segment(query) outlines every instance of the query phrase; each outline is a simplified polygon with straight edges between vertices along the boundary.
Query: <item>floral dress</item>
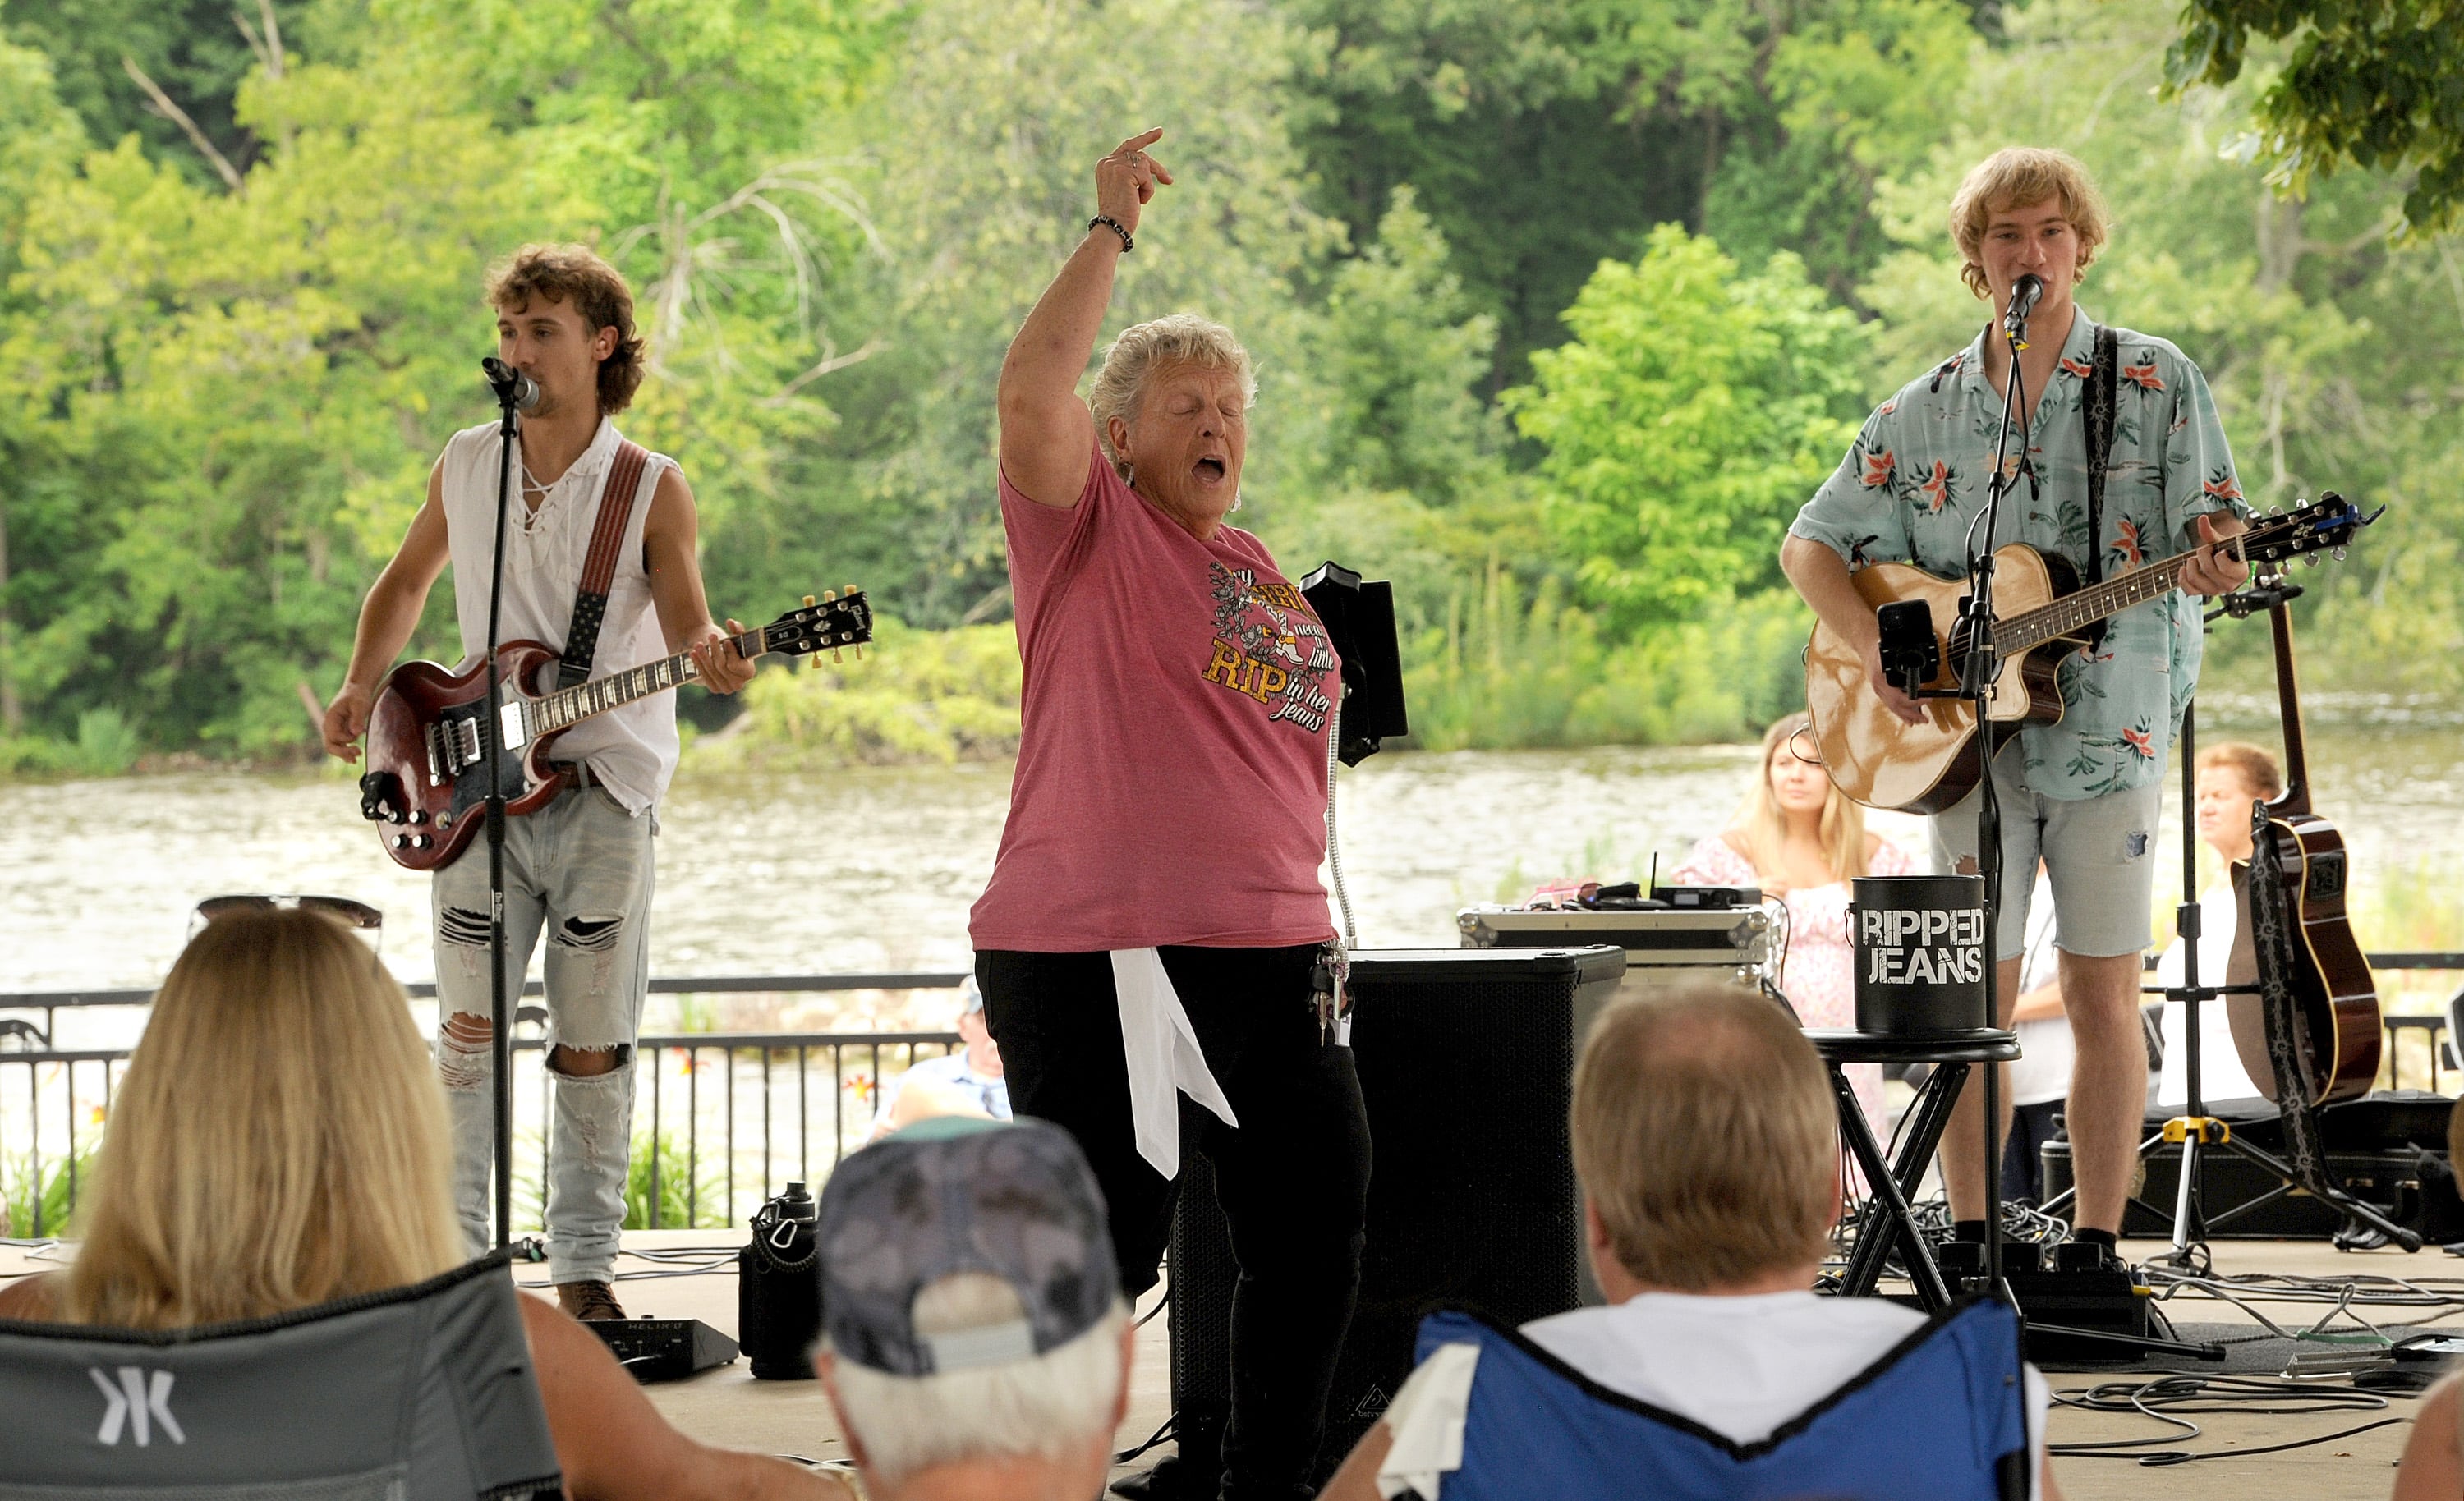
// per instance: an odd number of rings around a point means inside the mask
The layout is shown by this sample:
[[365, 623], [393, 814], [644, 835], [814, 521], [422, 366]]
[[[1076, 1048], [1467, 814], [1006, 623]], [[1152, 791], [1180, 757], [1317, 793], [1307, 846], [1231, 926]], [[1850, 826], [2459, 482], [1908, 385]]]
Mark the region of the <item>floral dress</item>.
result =
[[[1789, 931], [1785, 971], [1779, 984], [1806, 1028], [1854, 1028], [1853, 959], [1844, 924], [1852, 887], [1844, 881], [1788, 892]], [[1750, 862], [1719, 835], [1703, 838], [1674, 872], [1677, 884], [1756, 885], [1762, 880]], [[1850, 1063], [1844, 1070], [1879, 1140], [1887, 1142], [1889, 1130], [1881, 1065]], [[1881, 839], [1869, 862], [1868, 875], [1893, 876], [1918, 873], [1911, 858], [1888, 839]]]

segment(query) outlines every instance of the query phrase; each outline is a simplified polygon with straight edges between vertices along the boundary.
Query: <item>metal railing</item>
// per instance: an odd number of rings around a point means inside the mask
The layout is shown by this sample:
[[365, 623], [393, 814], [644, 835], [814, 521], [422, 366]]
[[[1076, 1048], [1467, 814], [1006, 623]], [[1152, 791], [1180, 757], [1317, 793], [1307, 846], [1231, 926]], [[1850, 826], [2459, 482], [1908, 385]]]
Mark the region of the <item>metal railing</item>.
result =
[[[870, 1132], [882, 1085], [920, 1060], [959, 1047], [957, 1033], [780, 1033], [644, 1034], [637, 1042], [633, 1163], [627, 1199], [633, 1217], [649, 1228], [732, 1226], [790, 1177], [814, 1185]], [[123, 1048], [60, 1050], [51, 1046], [57, 1011], [89, 1007], [143, 1007], [150, 990], [0, 993], [0, 1012], [42, 1011], [44, 1026], [0, 1017], [0, 1234], [56, 1234], [75, 1205], [129, 1051]], [[522, 1007], [516, 1033], [516, 1203], [536, 1222], [543, 1204], [553, 1104], [538, 1007]], [[683, 995], [950, 989], [965, 977], [957, 971], [783, 976], [732, 976], [652, 980], [651, 992]], [[2401, 1032], [2427, 1033], [2432, 1089], [2438, 1083], [2440, 1016], [2387, 1016], [2389, 1082], [2397, 1082]], [[2464, 970], [2464, 952], [2399, 952], [2366, 956], [2377, 970]], [[433, 986], [412, 986], [413, 998], [433, 998]]]
[[[650, 1228], [732, 1227], [787, 1180], [819, 1183], [847, 1152], [865, 1142], [884, 1086], [917, 1062], [959, 1048], [956, 1032], [670, 1033], [637, 1038], [633, 1154], [627, 1186], [628, 1224]], [[0, 1235], [57, 1235], [77, 1203], [130, 1052], [124, 1047], [64, 1049], [52, 1047], [57, 1011], [77, 1007], [143, 1007], [151, 991], [0, 993], [0, 1012], [43, 1012], [44, 1026], [0, 1015]], [[517, 1012], [515, 1052], [517, 1218], [536, 1223], [543, 1210], [553, 1102], [539, 1008], [525, 1005]], [[652, 992], [682, 995], [952, 989], [965, 977], [957, 971], [737, 977], [653, 980]], [[432, 986], [406, 987], [416, 999], [431, 998]]]

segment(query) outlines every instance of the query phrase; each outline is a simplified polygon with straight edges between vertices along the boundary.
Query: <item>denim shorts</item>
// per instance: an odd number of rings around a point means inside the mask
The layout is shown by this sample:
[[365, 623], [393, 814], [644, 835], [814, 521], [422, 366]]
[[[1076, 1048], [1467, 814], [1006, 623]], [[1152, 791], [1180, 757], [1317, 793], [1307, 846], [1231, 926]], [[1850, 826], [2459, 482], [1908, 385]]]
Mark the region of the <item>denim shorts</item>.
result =
[[[2024, 781], [2024, 746], [2014, 737], [1997, 750], [1993, 770], [1999, 803], [2004, 865], [1996, 954], [2006, 960], [2021, 956], [2037, 859], [2045, 861], [2056, 912], [2056, 947], [2082, 958], [2142, 953], [2151, 943], [2152, 892], [2162, 776], [2143, 786], [2077, 800], [2055, 799], [2029, 790]], [[1975, 857], [1978, 794], [1973, 791], [1960, 803], [1928, 820], [1937, 868], [1951, 873]]]

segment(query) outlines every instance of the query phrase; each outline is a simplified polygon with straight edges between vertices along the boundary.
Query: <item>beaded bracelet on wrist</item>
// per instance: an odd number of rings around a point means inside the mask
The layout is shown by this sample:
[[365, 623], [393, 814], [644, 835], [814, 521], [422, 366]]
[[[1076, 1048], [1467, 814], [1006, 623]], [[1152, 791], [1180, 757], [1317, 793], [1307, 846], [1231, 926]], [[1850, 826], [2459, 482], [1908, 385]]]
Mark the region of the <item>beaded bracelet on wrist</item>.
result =
[[1089, 221], [1086, 228], [1091, 232], [1098, 225], [1111, 228], [1120, 239], [1123, 252], [1127, 253], [1134, 249], [1134, 242], [1130, 231], [1113, 217], [1099, 214]]

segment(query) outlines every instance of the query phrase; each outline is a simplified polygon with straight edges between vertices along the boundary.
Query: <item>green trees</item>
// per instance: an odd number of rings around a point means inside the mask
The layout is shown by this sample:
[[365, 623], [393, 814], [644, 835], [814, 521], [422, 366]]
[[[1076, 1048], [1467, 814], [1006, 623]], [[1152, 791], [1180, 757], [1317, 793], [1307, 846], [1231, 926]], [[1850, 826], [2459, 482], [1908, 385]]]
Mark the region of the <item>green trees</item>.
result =
[[242, 90], [235, 118], [270, 143], [236, 191], [202, 185], [147, 156], [131, 137], [50, 178], [18, 219], [19, 379], [34, 418], [31, 446], [50, 457], [24, 477], [53, 523], [11, 553], [62, 589], [23, 630], [11, 668], [55, 735], [93, 707], [111, 707], [150, 743], [253, 754], [300, 744], [308, 725], [299, 694], [346, 645], [361, 591], [418, 501], [427, 454], [452, 427], [470, 340], [472, 277], [516, 217], [484, 190], [506, 167], [504, 145], [470, 118], [429, 115], [406, 89], [374, 90], [336, 69], [298, 65], [258, 75]]
[[1697, 618], [1743, 591], [1778, 583], [1776, 555], [1786, 524], [1855, 437], [1871, 340], [1866, 328], [1807, 283], [1801, 261], [1782, 251], [1758, 273], [1746, 274], [1711, 242], [1664, 225], [1638, 263], [1604, 262], [1565, 315], [1573, 341], [1534, 355], [1535, 384], [1507, 394], [1522, 433], [1545, 446], [1550, 530], [1589, 598], [1625, 630]]
[[[2091, 313], [2175, 338], [2209, 371], [2254, 497], [2277, 503], [2331, 487], [2395, 507], [2344, 567], [2311, 576], [2304, 639], [2353, 686], [2447, 694], [2464, 689], [2463, 506], [2452, 498], [2464, 257], [2452, 234], [2456, 129], [2440, 95], [2457, 46], [2431, 0], [2342, 6], [2195, 0], [2183, 16], [2089, 0], [0, 0], [0, 764], [118, 768], [141, 750], [284, 758], [308, 751], [301, 690], [331, 691], [360, 595], [398, 538], [444, 437], [487, 413], [471, 374], [490, 337], [476, 289], [487, 262], [527, 239], [596, 244], [636, 285], [654, 368], [626, 428], [683, 461], [704, 504], [705, 569], [721, 610], [764, 619], [794, 595], [857, 580], [905, 624], [920, 679], [981, 669], [986, 638], [924, 634], [1006, 618], [991, 391], [1009, 335], [1083, 228], [1093, 156], [1149, 123], [1177, 174], [1125, 264], [1112, 326], [1183, 308], [1227, 321], [1261, 359], [1262, 387], [1243, 515], [1296, 569], [1331, 555], [1397, 582], [1419, 719], [1433, 744], [1730, 734], [1785, 705], [1800, 616], [1771, 569], [1779, 528], [1842, 450], [1863, 405], [1970, 337], [1981, 311], [1957, 284], [1942, 213], [1962, 170], [2012, 139], [2067, 146], [2096, 170], [2116, 208], [2117, 237], [2081, 294]], [[453, 654], [442, 595], [416, 649]], [[781, 727], [824, 690], [773, 688]], [[970, 729], [943, 740], [977, 754], [1002, 737]]]
[[2455, 79], [2464, 73], [2464, 19], [2447, 0], [2364, 0], [2360, 3], [2323, 3], [2320, 0], [2189, 0], [2182, 16], [2182, 33], [2167, 57], [2167, 81], [2176, 90], [2194, 84], [2230, 85], [2241, 77], [2254, 35], [2293, 46], [2256, 98], [2253, 118], [2256, 145], [2271, 165], [2271, 178], [2299, 196], [2313, 180], [2346, 165], [2412, 177], [2402, 207], [2409, 227], [2428, 233], [2453, 227], [2464, 214], [2464, 105], [2459, 105]]

